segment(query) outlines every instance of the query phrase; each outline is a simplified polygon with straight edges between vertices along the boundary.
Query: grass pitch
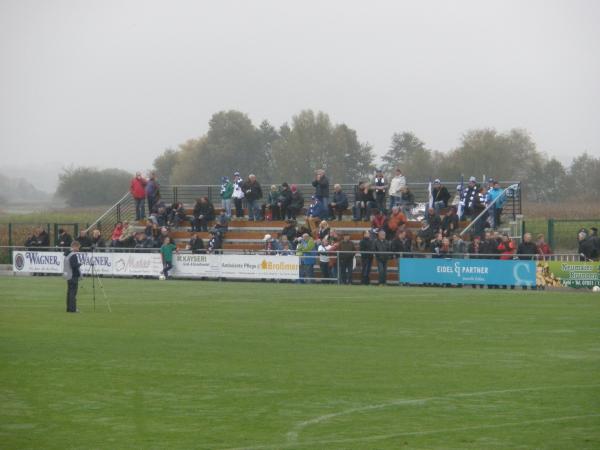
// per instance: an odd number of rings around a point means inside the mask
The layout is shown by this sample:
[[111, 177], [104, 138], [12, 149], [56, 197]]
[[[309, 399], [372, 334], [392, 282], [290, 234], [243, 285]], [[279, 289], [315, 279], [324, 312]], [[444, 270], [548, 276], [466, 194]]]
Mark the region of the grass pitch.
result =
[[93, 313], [88, 279], [78, 298], [81, 314], [65, 314], [65, 282], [59, 277], [0, 278], [0, 448], [36, 448], [277, 449], [514, 449], [518, 448], [591, 449], [600, 447], [600, 296], [585, 292], [566, 293], [387, 287], [301, 286], [292, 284], [104, 279], [113, 312], [109, 313], [99, 291]]

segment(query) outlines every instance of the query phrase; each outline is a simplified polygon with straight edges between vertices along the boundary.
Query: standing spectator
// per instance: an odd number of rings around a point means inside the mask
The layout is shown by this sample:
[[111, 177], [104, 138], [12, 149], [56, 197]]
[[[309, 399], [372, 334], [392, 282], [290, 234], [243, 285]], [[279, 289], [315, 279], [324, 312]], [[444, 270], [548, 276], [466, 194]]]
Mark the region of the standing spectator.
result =
[[199, 254], [204, 253], [204, 249], [205, 249], [203, 240], [198, 233], [194, 233], [186, 247], [187, 250], [191, 250], [192, 254]]
[[147, 199], [148, 207], [148, 213], [150, 214], [154, 211], [154, 207], [159, 197], [159, 185], [156, 179], [156, 174], [150, 171], [149, 178], [146, 183], [145, 188], [145, 194]]
[[145, 216], [145, 203], [146, 193], [145, 189], [147, 182], [142, 176], [141, 172], [136, 172], [135, 177], [131, 180], [130, 187], [130, 192], [135, 201], [136, 215], [136, 221], [142, 220]]
[[292, 198], [292, 194], [290, 190], [289, 186], [287, 182], [283, 182], [281, 186], [280, 193], [277, 203], [278, 208], [280, 213], [280, 219], [285, 220], [288, 216], [288, 209], [290, 205]]
[[338, 249], [339, 253], [339, 264], [340, 272], [338, 275], [341, 284], [352, 284], [352, 276], [354, 256], [356, 251], [355, 245], [350, 239], [350, 233], [344, 233]]
[[37, 232], [36, 245], [38, 247], [39, 247], [44, 250], [48, 250], [50, 246], [50, 238], [49, 234], [43, 227], [39, 227]]
[[71, 244], [73, 241], [72, 237], [67, 231], [62, 228], [61, 227], [58, 231], [58, 235], [56, 241], [56, 246], [62, 248], [68, 248], [72, 245]]
[[205, 196], [198, 199], [194, 207], [193, 213], [194, 217], [192, 231], [208, 231], [208, 226], [209, 222], [213, 221], [215, 217], [215, 212], [214, 207], [210, 201], [209, 201], [208, 197]]
[[78, 282], [81, 275], [80, 270], [81, 263], [79, 261], [76, 254], [79, 252], [80, 248], [79, 242], [73, 241], [70, 246], [70, 250], [67, 251], [64, 261], [64, 274], [67, 281], [68, 289], [67, 287], [66, 310], [69, 313], [75, 313], [79, 312], [76, 305], [76, 299], [78, 288]]
[[479, 189], [478, 188], [476, 178], [472, 175], [469, 180], [468, 186], [462, 190], [461, 199], [463, 203], [464, 207], [463, 211], [463, 215], [472, 219], [475, 217], [475, 209], [474, 211], [475, 204], [478, 200]]
[[377, 262], [379, 282], [380, 287], [386, 285], [387, 275], [387, 264], [390, 257], [389, 253], [391, 249], [390, 243], [385, 238], [385, 231], [380, 231], [378, 234], [374, 244], [375, 257]]
[[374, 181], [374, 186], [376, 206], [380, 211], [385, 212], [385, 199], [387, 186], [383, 172], [381, 169], [377, 169]]
[[488, 222], [489, 210], [485, 211], [486, 207], [487, 191], [485, 187], [481, 187], [478, 191], [476, 195], [472, 204], [472, 215], [475, 222], [473, 226], [474, 234], [483, 235], [485, 229]]
[[329, 197], [329, 182], [327, 178], [323, 169], [316, 170], [315, 180], [311, 183], [315, 188], [315, 196], [322, 202], [324, 209], [324, 214], [323, 218], [327, 218], [324, 216], [328, 213]]
[[395, 176], [391, 180], [389, 189], [390, 203], [390, 209], [397, 205], [399, 205], [402, 193], [401, 191], [406, 185], [406, 179], [402, 173], [401, 168], [396, 168], [395, 172]]
[[375, 248], [375, 244], [371, 238], [371, 234], [368, 230], [363, 233], [363, 237], [358, 244], [358, 248], [360, 251], [360, 263], [361, 267], [360, 274], [360, 280], [361, 284], [367, 285], [371, 283], [370, 277], [371, 273], [371, 266], [373, 263], [373, 249]]
[[593, 260], [595, 253], [595, 247], [593, 239], [588, 235], [588, 231], [585, 229], [581, 229], [578, 234], [578, 251], [580, 255], [580, 259], [583, 261], [589, 261]]
[[[319, 264], [321, 272], [321, 277], [325, 279], [330, 278], [329, 267], [329, 256], [327, 248], [328, 246], [328, 237], [325, 237], [318, 242], [318, 246]], [[327, 283], [330, 281], [323, 281]]]
[[401, 188], [400, 197], [397, 204], [401, 209], [404, 214], [408, 217], [412, 217], [410, 213], [412, 208], [416, 205], [414, 195], [410, 189], [406, 186]]
[[463, 258], [467, 250], [467, 243], [455, 232], [452, 236], [451, 242], [452, 248], [452, 252], [455, 258]]
[[288, 207], [288, 219], [296, 220], [297, 217], [300, 213], [304, 206], [304, 199], [301, 193], [298, 189], [296, 184], [291, 184], [291, 198], [290, 203]]
[[346, 194], [343, 192], [340, 184], [334, 184], [334, 191], [332, 200], [329, 206], [329, 213], [331, 220], [335, 220], [337, 216], [337, 220], [342, 221], [342, 216], [344, 212], [348, 207], [348, 200]]
[[548, 256], [552, 255], [552, 251], [549, 245], [545, 241], [544, 235], [540, 233], [537, 237], [537, 252], [539, 256], [540, 254], [540, 259], [546, 260]]
[[438, 214], [442, 208], [446, 208], [451, 197], [447, 188], [443, 185], [439, 179], [435, 179], [432, 191], [433, 206]]
[[234, 203], [236, 211], [236, 217], [241, 218], [244, 216], [243, 207], [244, 192], [242, 187], [243, 185], [243, 181], [241, 177], [239, 172], [235, 172], [233, 180], [233, 192], [232, 196]]
[[592, 243], [593, 248], [592, 259], [597, 260], [599, 259], [600, 255], [600, 239], [598, 235], [598, 229], [595, 227], [590, 227], [590, 239]]
[[249, 220], [251, 221], [260, 220], [260, 207], [258, 202], [263, 196], [262, 189], [254, 174], [250, 174], [247, 179], [242, 186], [247, 203], [248, 209]]
[[532, 237], [531, 233], [524, 233], [522, 242], [518, 245], [517, 250], [517, 255], [519, 255], [519, 259], [531, 260], [535, 259], [536, 254], [537, 256], [538, 250], [537, 245], [532, 241]]
[[234, 184], [230, 181], [228, 177], [223, 176], [221, 180], [222, 182], [220, 190], [220, 193], [222, 201], [222, 208], [225, 212], [229, 219], [232, 217], [232, 200], [234, 189]]
[[100, 230], [96, 229], [92, 230], [91, 247], [94, 251], [98, 251], [100, 249], [105, 247], [105, 242], [103, 238], [102, 237]]
[[299, 282], [311, 283], [314, 276], [315, 253], [316, 255], [315, 243], [311, 236], [307, 233], [304, 233], [301, 238], [298, 239], [298, 243], [296, 249], [296, 255], [300, 257], [300, 277]]
[[494, 202], [493, 206], [490, 209], [490, 224], [493, 229], [497, 229], [501, 222], [501, 216], [503, 209], [503, 207], [506, 201], [506, 196], [502, 188], [500, 188], [498, 180], [492, 180], [492, 185], [491, 189], [487, 192], [487, 204]]
[[163, 270], [161, 272], [167, 279], [170, 278], [168, 271], [172, 268], [173, 252], [177, 251], [176, 244], [172, 243], [169, 237], [166, 237], [161, 247], [160, 248], [160, 252], [163, 266]]

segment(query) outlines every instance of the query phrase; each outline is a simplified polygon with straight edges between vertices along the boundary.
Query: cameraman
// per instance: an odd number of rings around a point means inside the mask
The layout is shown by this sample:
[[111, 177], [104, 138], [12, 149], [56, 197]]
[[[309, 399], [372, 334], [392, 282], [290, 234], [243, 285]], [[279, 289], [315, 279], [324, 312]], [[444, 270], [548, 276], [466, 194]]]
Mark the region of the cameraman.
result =
[[78, 289], [78, 283], [81, 275], [80, 270], [81, 263], [79, 261], [77, 254], [80, 249], [80, 243], [74, 240], [71, 244], [71, 251], [67, 251], [64, 261], [64, 271], [63, 275], [67, 282], [67, 307], [66, 311], [69, 313], [75, 313], [79, 312], [76, 305], [76, 297]]

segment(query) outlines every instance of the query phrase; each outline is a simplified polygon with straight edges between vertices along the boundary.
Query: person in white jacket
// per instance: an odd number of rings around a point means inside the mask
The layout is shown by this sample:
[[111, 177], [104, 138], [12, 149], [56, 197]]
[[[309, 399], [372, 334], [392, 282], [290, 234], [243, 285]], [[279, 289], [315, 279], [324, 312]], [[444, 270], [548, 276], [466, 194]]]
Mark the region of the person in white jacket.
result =
[[396, 168], [395, 175], [392, 179], [390, 183], [389, 191], [390, 203], [390, 210], [395, 206], [400, 203], [400, 198], [402, 194], [401, 189], [406, 186], [406, 179], [402, 172], [400, 168]]

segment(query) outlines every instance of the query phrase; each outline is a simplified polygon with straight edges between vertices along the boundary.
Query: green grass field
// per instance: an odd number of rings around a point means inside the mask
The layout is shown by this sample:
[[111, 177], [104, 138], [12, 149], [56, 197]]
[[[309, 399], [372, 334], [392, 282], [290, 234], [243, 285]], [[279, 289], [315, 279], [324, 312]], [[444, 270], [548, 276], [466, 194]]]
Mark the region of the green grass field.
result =
[[291, 284], [132, 280], [104, 279], [112, 310], [110, 314], [99, 291], [93, 313], [88, 279], [78, 298], [81, 314], [65, 314], [64, 281], [57, 277], [1, 277], [0, 286], [0, 448], [81, 449], [233, 449], [523, 449], [527, 448], [600, 449], [600, 295], [587, 292], [537, 292], [385, 287], [301, 286]]

